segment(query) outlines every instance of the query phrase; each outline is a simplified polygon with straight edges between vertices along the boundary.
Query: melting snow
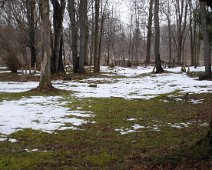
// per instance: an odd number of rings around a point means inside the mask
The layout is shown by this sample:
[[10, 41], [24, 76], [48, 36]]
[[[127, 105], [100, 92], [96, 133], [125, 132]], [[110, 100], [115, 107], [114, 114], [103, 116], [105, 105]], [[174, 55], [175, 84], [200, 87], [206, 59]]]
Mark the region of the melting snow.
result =
[[[75, 129], [79, 126], [83, 124], [88, 123], [88, 121], [84, 120], [85, 117], [90, 117], [94, 116], [92, 113], [83, 111], [71, 111], [67, 108], [60, 105], [65, 103], [60, 102], [61, 97], [48, 97], [36, 96], [29, 98], [25, 98], [15, 101], [6, 101], [0, 102], [0, 134], [10, 134], [22, 129], [26, 128], [30, 128], [47, 132], [51, 132], [55, 130]], [[67, 123], [71, 124], [71, 127], [67, 127], [66, 124]], [[70, 116], [71, 118], [67, 117]]]
[[[92, 97], [103, 98], [117, 97], [129, 99], [149, 99], [155, 97], [160, 94], [164, 94], [179, 90], [183, 93], [212, 93], [212, 81], [199, 81], [189, 77], [184, 73], [180, 74], [180, 68], [166, 69], [172, 73], [157, 74], [144, 76], [139, 76], [142, 74], [151, 73], [154, 67], [147, 67], [125, 68], [117, 67], [110, 69], [107, 67], [101, 67], [101, 71], [116, 75], [125, 76], [122, 78], [116, 78], [112, 77], [106, 78], [91, 78], [85, 79], [79, 82], [71, 81], [59, 81], [53, 82], [53, 86], [62, 89], [71, 90], [75, 92], [75, 96], [79, 98], [88, 98]], [[71, 111], [67, 108], [63, 107], [64, 103], [61, 103], [60, 97], [48, 97], [36, 96], [38, 97], [25, 98], [18, 100], [0, 102], [0, 134], [10, 134], [25, 128], [30, 128], [47, 132], [51, 132], [55, 130], [76, 129], [81, 125], [88, 122], [85, 118], [94, 116], [95, 115], [89, 112], [81, 111], [80, 107], [75, 111]], [[14, 92], [21, 92], [29, 90], [38, 86], [38, 82], [0, 82], [0, 93], [5, 92], [13, 93]], [[159, 126], [147, 127], [136, 124], [129, 129], [123, 128], [117, 129], [121, 134], [125, 134], [136, 131], [143, 128], [147, 128], [155, 131], [159, 131]], [[170, 127], [180, 128], [190, 126], [187, 124], [171, 124]], [[204, 67], [200, 67], [196, 70], [191, 67], [189, 71], [204, 71]], [[197, 104], [202, 102], [202, 100], [191, 100], [190, 102]], [[97, 84], [99, 85], [96, 87], [89, 87], [90, 83]], [[0, 141], [8, 138], [0, 136]], [[129, 121], [133, 121], [133, 119], [129, 119]]]
[[[189, 77], [185, 74], [164, 73], [162, 74], [137, 78], [130, 78], [132, 77], [126, 78], [93, 78], [85, 79], [80, 82], [55, 82], [55, 86], [62, 89], [71, 90], [76, 92], [75, 95], [80, 98], [88, 98], [92, 97], [97, 98], [104, 98], [117, 97], [129, 99], [148, 99], [153, 98], [160, 94], [164, 94], [173, 92], [179, 89], [183, 93], [203, 93], [212, 92], [212, 81], [199, 81]], [[97, 84], [99, 85], [95, 88], [88, 87], [91, 80], [97, 83], [100, 81], [106, 83]]]
[[[144, 67], [128, 68], [116, 67], [111, 71], [117, 70], [117, 74], [122, 74], [130, 77], [120, 78], [115, 78], [111, 77], [107, 78], [90, 78], [79, 81], [81, 82], [69, 81], [56, 81], [52, 83], [54, 87], [62, 89], [71, 90], [75, 92], [76, 97], [83, 98], [88, 98], [92, 97], [97, 98], [104, 98], [117, 97], [129, 99], [148, 99], [153, 98], [160, 94], [170, 93], [174, 91], [179, 90], [183, 93], [203, 93], [212, 92], [212, 81], [199, 81], [194, 78], [188, 77], [185, 73], [179, 74], [173, 73], [169, 73], [150, 75], [142, 77], [133, 77], [147, 72], [151, 72], [152, 67]], [[29, 90], [38, 86], [38, 82], [0, 82], [0, 92], [21, 92]], [[101, 67], [102, 71], [109, 72], [109, 67]], [[91, 82], [99, 85], [96, 87], [89, 87]], [[170, 69], [170, 70], [178, 72], [178, 68]], [[199, 72], [204, 67], [198, 67]]]

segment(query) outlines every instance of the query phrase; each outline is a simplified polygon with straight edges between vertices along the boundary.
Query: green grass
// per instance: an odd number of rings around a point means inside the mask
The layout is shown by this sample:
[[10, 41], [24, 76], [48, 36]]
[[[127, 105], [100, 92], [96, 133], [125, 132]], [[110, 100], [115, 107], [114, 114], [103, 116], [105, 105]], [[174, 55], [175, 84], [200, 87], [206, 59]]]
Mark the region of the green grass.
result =
[[[95, 117], [86, 119], [96, 122], [83, 125], [80, 128], [85, 130], [72, 130], [56, 131], [51, 134], [28, 129], [9, 135], [9, 138], [17, 139], [18, 143], [0, 142], [0, 169], [6, 170], [23, 169], [117, 169], [127, 169], [142, 165], [159, 165], [167, 162], [171, 162], [172, 166], [176, 166], [180, 162], [183, 157], [193, 160], [200, 160], [205, 156], [207, 150], [203, 147], [193, 149], [195, 150], [190, 149], [207, 133], [208, 127], [199, 126], [197, 122], [187, 128], [177, 129], [170, 127], [167, 123], [195, 122], [196, 121], [209, 122], [210, 118], [211, 105], [211, 94], [191, 95], [190, 98], [200, 99], [204, 99], [204, 103], [195, 105], [184, 101], [180, 102], [176, 102], [166, 95], [162, 95], [154, 99], [148, 100], [127, 100], [118, 98], [98, 99], [93, 98], [85, 99], [76, 99], [66, 93], [48, 94], [49, 95], [62, 95], [67, 103], [66, 107], [75, 110], [79, 107], [82, 107], [82, 110], [94, 112]], [[131, 129], [134, 124], [139, 124], [147, 127], [151, 127], [155, 125], [160, 125], [160, 132], [154, 131], [149, 128], [141, 129], [136, 132], [123, 135], [114, 129], [126, 128]], [[33, 92], [10, 94], [0, 93], [0, 101], [5, 100], [18, 100], [24, 96], [28, 97], [32, 95], [37, 95]], [[38, 149], [38, 152], [26, 152], [26, 150]], [[168, 103], [162, 102], [162, 98], [168, 100]], [[130, 118], [136, 118], [135, 120], [129, 121]], [[209, 164], [210, 160], [203, 163]], [[176, 96], [179, 93], [175, 92]]]

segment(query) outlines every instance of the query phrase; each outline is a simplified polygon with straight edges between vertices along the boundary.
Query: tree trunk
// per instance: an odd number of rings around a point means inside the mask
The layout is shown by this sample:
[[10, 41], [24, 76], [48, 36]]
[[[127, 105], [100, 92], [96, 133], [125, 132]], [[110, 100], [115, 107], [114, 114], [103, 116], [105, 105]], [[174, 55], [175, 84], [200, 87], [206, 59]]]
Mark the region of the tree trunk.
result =
[[99, 12], [100, 4], [100, 0], [95, 0], [95, 28], [94, 43], [94, 72], [98, 73], [100, 70], [99, 61], [98, 63], [99, 58], [98, 54], [99, 50]]
[[31, 66], [34, 66], [36, 62], [36, 55], [35, 38], [35, 7], [36, 3], [35, 0], [28, 0], [30, 1], [26, 1], [27, 18], [28, 22], [28, 34], [29, 46], [31, 50]]
[[180, 0], [176, 0], [176, 12], [177, 30], [176, 45], [177, 59], [177, 63], [178, 65], [182, 65], [182, 57], [184, 50], [184, 41], [186, 38], [186, 33], [187, 21], [188, 7], [188, 3], [184, 0], [178, 1]]
[[73, 0], [68, 0], [68, 7], [69, 15], [71, 22], [71, 34], [72, 40], [71, 44], [73, 65], [73, 72], [76, 73], [77, 73], [79, 69], [79, 65], [78, 50], [78, 28], [76, 24], [76, 18], [75, 1]]
[[50, 60], [51, 50], [50, 33], [50, 29], [49, 10], [49, 1], [47, 0], [40, 0], [40, 6], [39, 6], [41, 18], [41, 47], [42, 47], [41, 51], [42, 57], [41, 70], [41, 74], [39, 86], [40, 89], [45, 89], [52, 88], [52, 86], [50, 76]]
[[59, 0], [51, 0], [53, 7], [53, 26], [54, 30], [53, 46], [53, 55], [52, 59], [53, 59], [51, 66], [51, 71], [52, 73], [65, 72], [63, 66], [61, 66], [59, 65], [64, 63], [60, 62], [62, 55], [60, 55], [62, 52], [61, 46], [61, 42], [63, 30], [63, 19], [66, 3], [66, 1], [64, 0], [60, 0], [60, 4], [58, 1]]
[[105, 15], [104, 11], [102, 11], [101, 21], [100, 25], [100, 29], [99, 42], [98, 57], [98, 66], [99, 68], [98, 69], [100, 70], [100, 65], [101, 55], [102, 43], [103, 35], [104, 27], [103, 29], [104, 25]]
[[93, 65], [94, 53], [94, 40], [95, 28], [94, 24], [95, 26], [95, 22], [94, 19], [95, 21], [94, 16], [94, 7], [93, 3], [94, 5], [94, 0], [92, 0], [92, 8], [91, 6], [92, 10], [91, 8], [92, 16], [91, 23], [92, 21], [91, 29], [90, 44], [90, 65]]
[[211, 76], [211, 58], [210, 49], [209, 40], [208, 29], [206, 17], [206, 11], [205, 4], [206, 6], [205, 2], [200, 2], [200, 6], [201, 18], [201, 22], [203, 34], [204, 46], [204, 56], [205, 72], [205, 78], [210, 78]]
[[169, 68], [172, 67], [173, 67], [172, 60], [172, 38], [171, 27], [171, 23], [170, 14], [171, 16], [170, 12], [171, 14], [170, 9], [170, 1], [168, 0], [168, 12], [167, 16], [168, 24], [168, 40], [169, 38], [168, 42], [169, 56]]
[[146, 59], [146, 64], [150, 64], [150, 59], [151, 59], [150, 55], [151, 51], [151, 44], [152, 30], [152, 26], [153, 10], [153, 4], [154, 0], [150, 0], [149, 14], [148, 18], [147, 33], [147, 44]]
[[79, 71], [80, 73], [84, 73], [85, 71], [84, 64], [85, 66], [85, 60], [87, 53], [87, 34], [86, 36], [87, 32], [87, 0], [80, 0], [79, 9], [79, 20], [80, 36], [80, 44], [79, 61]]
[[164, 71], [161, 65], [160, 52], [160, 34], [159, 19], [159, 0], [155, 0], [154, 18], [155, 24], [155, 52], [154, 50], [155, 56], [155, 61], [156, 73], [160, 73]]
[[193, 15], [192, 12], [193, 14], [192, 4], [192, 0], [189, 0], [189, 5], [190, 19], [189, 23], [190, 37], [190, 47], [191, 61], [191, 66], [194, 66], [195, 64], [195, 58], [194, 47], [194, 43], [195, 43], [193, 35], [194, 35], [193, 26], [195, 25], [191, 25], [194, 23], [192, 22], [194, 18], [193, 19]]

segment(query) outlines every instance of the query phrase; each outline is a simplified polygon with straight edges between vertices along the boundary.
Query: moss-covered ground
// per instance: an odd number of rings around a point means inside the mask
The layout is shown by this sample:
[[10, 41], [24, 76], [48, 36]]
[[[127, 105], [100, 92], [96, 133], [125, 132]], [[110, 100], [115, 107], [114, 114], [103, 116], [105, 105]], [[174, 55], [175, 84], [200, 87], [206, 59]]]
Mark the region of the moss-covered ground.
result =
[[[92, 123], [85, 124], [80, 127], [83, 130], [72, 130], [56, 131], [52, 134], [28, 129], [24, 129], [8, 136], [10, 138], [16, 139], [18, 142], [12, 143], [8, 141], [0, 142], [0, 169], [4, 170], [29, 169], [68, 169], [127, 169], [172, 169], [176, 168], [181, 169], [210, 169], [212, 158], [208, 150], [208, 146], [200, 146], [196, 147], [196, 143], [207, 133], [209, 126], [206, 126], [210, 121], [212, 106], [212, 94], [204, 94], [190, 95], [188, 99], [204, 99], [202, 103], [197, 104], [193, 104], [183, 97], [181, 101], [175, 100], [174, 95], [178, 95], [178, 92], [171, 95], [162, 95], [154, 99], [148, 100], [127, 100], [119, 98], [105, 98], [98, 99], [94, 98], [82, 99], [73, 98], [68, 92], [68, 96], [64, 91], [60, 92], [49, 93], [48, 95], [62, 95], [67, 103], [66, 107], [72, 110], [79, 109], [93, 112], [96, 117], [88, 118]], [[40, 95], [32, 91], [23, 93], [0, 93], [0, 101], [5, 100], [17, 100], [23, 96]], [[133, 129], [132, 127], [137, 124], [145, 127], [130, 133], [121, 134], [120, 132], [126, 132]], [[177, 128], [170, 126], [182, 123], [189, 123], [189, 127]]]

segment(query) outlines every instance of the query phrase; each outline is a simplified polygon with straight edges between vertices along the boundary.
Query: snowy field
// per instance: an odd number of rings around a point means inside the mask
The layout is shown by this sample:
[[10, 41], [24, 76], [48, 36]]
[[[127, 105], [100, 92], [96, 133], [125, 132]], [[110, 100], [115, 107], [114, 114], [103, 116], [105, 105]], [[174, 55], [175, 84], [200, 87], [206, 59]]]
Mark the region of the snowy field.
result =
[[[183, 93], [203, 93], [212, 92], [212, 81], [198, 81], [197, 78], [192, 78], [186, 75], [186, 73], [180, 73], [180, 69], [179, 67], [172, 69], [166, 69], [171, 73], [157, 74], [150, 74], [154, 67], [142, 67], [130, 68], [114, 67], [112, 70], [108, 67], [102, 67], [100, 70], [108, 75], [104, 78], [90, 78], [78, 81], [56, 81], [52, 82], [54, 87], [61, 89], [69, 90], [75, 92], [75, 96], [81, 98], [101, 98], [118, 97], [128, 99], [148, 99], [153, 98], [160, 94], [164, 94], [173, 92], [177, 90], [181, 91]], [[38, 86], [38, 82], [0, 82], [0, 92], [21, 92], [29, 90]], [[191, 72], [196, 71], [204, 71], [204, 67], [198, 67], [198, 70], [191, 67], [190, 70]], [[92, 84], [96, 84], [98, 87], [88, 87]], [[121, 78], [117, 76], [122, 76]]]
[[[157, 74], [150, 74], [154, 67], [145, 67], [129, 68], [115, 67], [111, 69], [108, 67], [101, 67], [101, 70], [105, 76], [105, 78], [99, 78], [97, 77], [85, 79], [78, 81], [54, 81], [53, 86], [60, 89], [70, 90], [74, 92], [75, 97], [80, 98], [103, 98], [118, 97], [128, 99], [149, 99], [159, 95], [173, 92], [178, 90], [182, 93], [212, 93], [212, 81], [198, 81], [197, 78], [190, 78], [185, 73], [181, 73], [180, 68], [166, 69], [171, 73]], [[95, 116], [95, 113], [77, 110], [70, 110], [65, 107], [66, 102], [63, 102], [63, 98], [58, 96], [50, 97], [35, 96], [28, 98], [23, 98], [19, 100], [15, 100], [9, 101], [5, 100], [0, 103], [0, 141], [6, 139], [4, 136], [25, 128], [30, 128], [47, 132], [53, 132], [54, 130], [75, 129], [79, 129], [78, 126], [89, 122], [85, 119], [87, 118]], [[38, 86], [38, 82], [0, 82], [0, 93], [10, 93], [27, 91]], [[198, 69], [190, 68], [190, 72], [195, 72], [204, 71], [204, 67], [198, 67]], [[145, 128], [137, 125], [131, 129]], [[128, 130], [116, 129], [122, 133], [124, 133]], [[90, 87], [91, 84], [96, 84], [98, 87]], [[152, 127], [152, 129], [159, 130], [156, 127]], [[66, 126], [68, 122], [69, 126]]]

